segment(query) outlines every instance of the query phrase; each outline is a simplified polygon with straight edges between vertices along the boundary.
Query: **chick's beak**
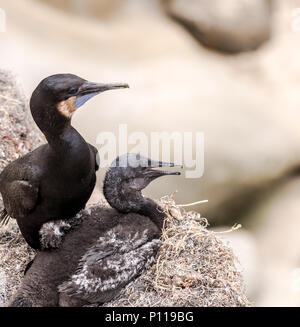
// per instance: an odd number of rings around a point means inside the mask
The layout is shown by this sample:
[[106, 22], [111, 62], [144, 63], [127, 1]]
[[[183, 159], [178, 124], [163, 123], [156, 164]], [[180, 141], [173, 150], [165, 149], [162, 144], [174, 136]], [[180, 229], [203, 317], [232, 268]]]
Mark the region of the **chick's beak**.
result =
[[183, 168], [183, 166], [182, 165], [169, 162], [155, 161], [151, 161], [150, 166], [145, 172], [145, 176], [146, 174], [148, 177], [155, 178], [168, 175], [181, 175], [181, 173], [177, 171], [158, 170], [152, 168], [165, 167], [178, 167]]

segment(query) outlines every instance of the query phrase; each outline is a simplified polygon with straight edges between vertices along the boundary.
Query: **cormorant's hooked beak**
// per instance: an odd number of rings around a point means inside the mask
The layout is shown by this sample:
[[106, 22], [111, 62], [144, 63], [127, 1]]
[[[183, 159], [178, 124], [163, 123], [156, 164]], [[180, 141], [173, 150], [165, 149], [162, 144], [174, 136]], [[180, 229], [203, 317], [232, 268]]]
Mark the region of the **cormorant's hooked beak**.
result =
[[182, 165], [169, 162], [155, 161], [151, 161], [149, 168], [148, 167], [144, 173], [147, 177], [149, 177], [153, 179], [159, 177], [167, 175], [181, 175], [181, 173], [177, 171], [173, 172], [172, 171], [160, 170], [153, 169], [153, 168], [166, 167], [178, 167], [183, 168], [183, 166]]
[[124, 88], [129, 88], [129, 85], [125, 83], [111, 83], [105, 84], [107, 83], [101, 83], [85, 82], [81, 87], [79, 91], [79, 95], [83, 95], [95, 93], [101, 93], [105, 91], [110, 90]]
[[129, 85], [125, 83], [107, 83], [109, 84], [102, 83], [98, 83], [86, 82], [80, 87], [75, 103], [75, 107], [78, 108], [80, 107], [93, 97], [105, 91], [123, 88], [129, 88]]

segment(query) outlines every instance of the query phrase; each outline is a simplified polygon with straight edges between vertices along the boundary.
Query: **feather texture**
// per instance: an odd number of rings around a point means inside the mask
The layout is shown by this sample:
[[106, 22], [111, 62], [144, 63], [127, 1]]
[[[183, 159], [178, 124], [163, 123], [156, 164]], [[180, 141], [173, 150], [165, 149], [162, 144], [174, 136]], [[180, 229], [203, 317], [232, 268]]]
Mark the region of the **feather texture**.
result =
[[122, 233], [122, 226], [118, 225], [101, 236], [95, 245], [91, 247], [81, 259], [75, 274], [67, 281], [59, 286], [59, 291], [73, 297], [73, 296], [91, 302], [103, 302], [107, 301], [114, 296], [119, 289], [123, 287], [139, 275], [154, 262], [155, 256], [160, 244], [160, 239], [149, 239], [150, 235], [147, 230], [130, 233]]

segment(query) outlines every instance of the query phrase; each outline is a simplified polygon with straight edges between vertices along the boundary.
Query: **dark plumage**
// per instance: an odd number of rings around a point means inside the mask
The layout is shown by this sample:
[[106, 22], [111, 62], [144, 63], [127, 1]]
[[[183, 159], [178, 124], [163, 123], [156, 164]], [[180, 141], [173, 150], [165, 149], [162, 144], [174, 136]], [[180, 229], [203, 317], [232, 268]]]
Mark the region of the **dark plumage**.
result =
[[[104, 195], [113, 208], [105, 206], [95, 206], [79, 213], [72, 223], [73, 227], [65, 236], [62, 244], [58, 249], [38, 252], [22, 283], [21, 286], [10, 306], [80, 306], [92, 303], [102, 303], [110, 300], [117, 295], [124, 286], [141, 274], [143, 270], [152, 264], [160, 244], [160, 236], [165, 214], [156, 202], [142, 196], [141, 191], [153, 180], [158, 177], [168, 175], [180, 175], [178, 172], [163, 171], [152, 169], [154, 167], [167, 166], [171, 167], [175, 165], [158, 162], [152, 162], [150, 167], [145, 167], [150, 161], [145, 158], [130, 154], [122, 156], [114, 163], [126, 164], [129, 159], [134, 166], [121, 167], [113, 165], [106, 174], [104, 185]], [[47, 223], [48, 227], [41, 230], [42, 238], [49, 241], [55, 233], [61, 237], [60, 226], [53, 223]]]
[[72, 74], [57, 74], [44, 79], [33, 92], [30, 102], [30, 108], [34, 120], [49, 142], [8, 165], [0, 175], [0, 191], [2, 195], [5, 208], [0, 217], [0, 222], [6, 223], [10, 217], [16, 218], [21, 231], [28, 244], [34, 248], [39, 248], [39, 231], [42, 225], [48, 221], [60, 219], [68, 219], [84, 208], [94, 188], [98, 166], [96, 159], [97, 151], [93, 146], [85, 142], [81, 135], [71, 125], [72, 114], [90, 98], [106, 90], [129, 87], [125, 84], [100, 84], [92, 83]]

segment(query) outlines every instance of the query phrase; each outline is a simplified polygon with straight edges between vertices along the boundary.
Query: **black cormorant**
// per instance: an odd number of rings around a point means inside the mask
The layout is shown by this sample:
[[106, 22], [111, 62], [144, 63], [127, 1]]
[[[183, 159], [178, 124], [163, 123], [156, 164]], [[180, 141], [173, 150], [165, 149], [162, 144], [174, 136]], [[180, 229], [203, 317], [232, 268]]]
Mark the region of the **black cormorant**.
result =
[[[104, 206], [94, 206], [79, 213], [73, 222], [74, 226], [65, 236], [63, 241], [58, 249], [47, 250], [38, 252], [10, 306], [80, 306], [95, 303], [104, 303], [115, 297], [125, 285], [141, 274], [143, 270], [152, 264], [160, 244], [161, 229], [166, 215], [161, 207], [151, 199], [142, 196], [141, 191], [152, 181], [160, 176], [171, 175], [179, 175], [179, 172], [157, 170], [152, 168], [166, 166], [173, 167], [175, 164], [158, 162], [132, 154], [120, 156], [106, 174], [104, 185], [104, 193], [107, 200], [115, 209]], [[53, 230], [42, 229], [44, 239], [53, 238]], [[128, 161], [130, 166], [119, 167], [121, 165], [127, 165]]]
[[34, 120], [49, 142], [10, 164], [0, 173], [0, 192], [3, 198], [4, 209], [0, 215], [0, 221], [5, 224], [10, 217], [15, 218], [26, 241], [32, 248], [39, 248], [39, 231], [41, 226], [48, 221], [73, 217], [77, 213], [84, 208], [94, 188], [98, 166], [96, 158], [97, 150], [83, 139], [76, 129], [71, 126], [71, 118], [74, 112], [92, 97], [106, 90], [129, 87], [127, 84], [100, 84], [89, 82], [77, 76], [70, 74], [58, 74], [43, 79], [31, 95], [30, 106], [31, 112]]

